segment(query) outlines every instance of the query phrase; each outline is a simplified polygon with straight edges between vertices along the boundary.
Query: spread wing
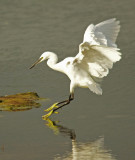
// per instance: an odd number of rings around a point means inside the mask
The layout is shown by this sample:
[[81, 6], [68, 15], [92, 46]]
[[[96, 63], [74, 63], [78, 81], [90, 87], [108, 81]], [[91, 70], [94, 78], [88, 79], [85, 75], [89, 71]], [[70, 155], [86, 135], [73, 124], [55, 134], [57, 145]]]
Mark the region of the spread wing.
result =
[[100, 87], [100, 83], [99, 83], [102, 79], [104, 77], [109, 73], [109, 68], [110, 70], [113, 66], [113, 62], [114, 63], [120, 60], [121, 58], [121, 53], [117, 51], [119, 50], [116, 48], [109, 47], [97, 45], [91, 45], [87, 42], [83, 42], [85, 43], [80, 44], [79, 48], [79, 52], [76, 56], [75, 58], [77, 59], [76, 64], [77, 67], [81, 67], [84, 71], [88, 73], [89, 77], [91, 78], [90, 80], [91, 84], [90, 82], [88, 86], [89, 89], [97, 94], [102, 94], [102, 90]]
[[96, 25], [91, 24], [91, 25], [88, 26], [84, 34], [84, 37], [83, 42], [88, 42], [92, 45], [104, 45], [110, 47], [116, 47], [117, 49], [117, 45], [115, 44], [118, 34], [120, 30], [120, 28], [119, 21], [115, 21], [117, 20], [114, 18], [112, 19], [110, 19], [102, 22]]
[[92, 25], [89, 25], [85, 32], [83, 42], [79, 47], [79, 53], [75, 56], [76, 62], [76, 67], [80, 68], [79, 67], [89, 75], [87, 78], [89, 77], [88, 87], [89, 89], [97, 94], [102, 94], [102, 90], [100, 87], [100, 83], [99, 83], [102, 79], [104, 77], [109, 73], [109, 69], [113, 68], [113, 64], [121, 59], [121, 53], [117, 51], [119, 50], [116, 44], [115, 44], [120, 28], [119, 21], [118, 21], [114, 18], [100, 23], [96, 25], [90, 24]]
[[113, 67], [113, 63], [114, 63], [120, 60], [121, 58], [121, 54], [122, 53], [118, 52], [118, 49], [104, 46], [94, 45], [88, 45], [90, 44], [86, 42], [81, 44], [80, 44], [79, 48], [79, 52], [76, 57], [78, 59], [78, 63], [82, 64], [83, 66], [86, 65], [88, 70], [87, 70], [90, 74], [91, 75], [98, 78], [102, 78], [108, 74], [110, 69]]

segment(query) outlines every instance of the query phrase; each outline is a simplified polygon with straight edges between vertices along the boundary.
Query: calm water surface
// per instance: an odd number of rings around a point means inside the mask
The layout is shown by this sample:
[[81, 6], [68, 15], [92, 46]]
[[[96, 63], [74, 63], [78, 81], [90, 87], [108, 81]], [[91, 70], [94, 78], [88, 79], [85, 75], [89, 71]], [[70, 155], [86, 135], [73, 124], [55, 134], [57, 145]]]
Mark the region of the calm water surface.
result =
[[[102, 158], [104, 160], [135, 160], [135, 89], [135, 53], [134, 48], [135, 36], [135, 13], [134, 8], [135, 4], [134, 0], [115, 0], [111, 1], [105, 0], [100, 1], [84, 0], [86, 1], [76, 0], [68, 1], [56, 0], [58, 1], [42, 0], [38, 1], [34, 0], [1, 0], [0, 3], [0, 95], [6, 95], [32, 91], [37, 92], [40, 97], [49, 98], [49, 101], [41, 101], [41, 107], [27, 111], [19, 112], [0, 112], [0, 159], [5, 160], [29, 160], [74, 159], [92, 159], [97, 160]], [[32, 70], [28, 69], [31, 65], [43, 52], [48, 50], [57, 53], [60, 61], [68, 56], [75, 56], [78, 51], [78, 46], [82, 41], [83, 35], [86, 28], [90, 23], [99, 23], [100, 21], [115, 17], [121, 21], [121, 31], [118, 38], [118, 45], [123, 55], [122, 60], [114, 66], [108, 77], [104, 79], [102, 86], [103, 90], [103, 96], [98, 96], [86, 89], [76, 89], [75, 96], [75, 100], [69, 105], [60, 111], [60, 115], [53, 115], [49, 121], [43, 121], [41, 117], [44, 113], [44, 109], [48, 107], [55, 102], [66, 99], [69, 93], [69, 82], [68, 78], [60, 73], [53, 71], [47, 67], [46, 63], [42, 63]]]

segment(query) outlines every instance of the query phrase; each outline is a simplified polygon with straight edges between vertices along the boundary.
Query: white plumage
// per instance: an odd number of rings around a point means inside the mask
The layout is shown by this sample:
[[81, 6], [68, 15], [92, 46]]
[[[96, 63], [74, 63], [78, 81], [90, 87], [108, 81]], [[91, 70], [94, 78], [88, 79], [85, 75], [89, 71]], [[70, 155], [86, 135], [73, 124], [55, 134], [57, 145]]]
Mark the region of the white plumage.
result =
[[114, 18], [113, 19], [107, 20], [98, 24], [94, 26], [93, 24], [89, 25], [85, 32], [84, 37], [83, 43], [84, 42], [88, 42], [92, 45], [104, 45], [110, 47], [117, 47], [117, 45], [115, 44], [118, 34], [120, 30], [120, 28], [119, 21], [115, 21], [117, 20]]
[[58, 63], [57, 62], [58, 59], [56, 54], [51, 52], [45, 52], [41, 55], [39, 59], [31, 68], [35, 66], [37, 64], [43, 61], [48, 59], [47, 63], [49, 67], [50, 67], [55, 70], [59, 71], [66, 74], [69, 78], [71, 80], [70, 89], [70, 97], [66, 104], [63, 105], [65, 105], [69, 103], [73, 98], [74, 90], [75, 87], [81, 87], [88, 88], [93, 92], [97, 94], [102, 94], [102, 90], [100, 86], [100, 83], [103, 77], [107, 76], [108, 72], [109, 74], [109, 69], [113, 68], [113, 64], [121, 59], [121, 54], [118, 49], [116, 44], [116, 40], [120, 29], [119, 21], [118, 21], [114, 18], [113, 18], [100, 23], [96, 25], [90, 24], [87, 28], [84, 34], [83, 42], [79, 45], [79, 53], [74, 57], [69, 57]]

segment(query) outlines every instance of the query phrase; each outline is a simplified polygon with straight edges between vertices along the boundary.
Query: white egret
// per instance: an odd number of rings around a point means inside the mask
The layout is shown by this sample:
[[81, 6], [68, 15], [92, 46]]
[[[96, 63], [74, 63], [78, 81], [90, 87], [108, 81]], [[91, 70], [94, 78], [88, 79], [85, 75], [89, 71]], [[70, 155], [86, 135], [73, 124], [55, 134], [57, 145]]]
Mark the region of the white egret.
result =
[[79, 53], [74, 57], [69, 57], [58, 63], [57, 64], [58, 59], [56, 54], [48, 51], [43, 53], [40, 57], [30, 68], [31, 69], [32, 68], [37, 64], [44, 61], [44, 60], [48, 60], [47, 65], [54, 70], [61, 72], [67, 75], [71, 81], [70, 86], [70, 95], [68, 99], [58, 103], [56, 103], [46, 110], [44, 111], [50, 111], [46, 116], [45, 114], [44, 119], [48, 117], [57, 110], [70, 103], [70, 101], [74, 99], [74, 91], [75, 87], [89, 88], [91, 91], [99, 95], [103, 94], [102, 93], [102, 90], [100, 86], [100, 81], [101, 83], [102, 78], [108, 75], [109, 71], [113, 66], [113, 64], [121, 59], [121, 54], [118, 50], [116, 43], [115, 44], [120, 28], [119, 21], [118, 21], [114, 18], [102, 22], [96, 25], [90, 24], [92, 25], [89, 25], [84, 34], [84, 38], [82, 43], [79, 46]]

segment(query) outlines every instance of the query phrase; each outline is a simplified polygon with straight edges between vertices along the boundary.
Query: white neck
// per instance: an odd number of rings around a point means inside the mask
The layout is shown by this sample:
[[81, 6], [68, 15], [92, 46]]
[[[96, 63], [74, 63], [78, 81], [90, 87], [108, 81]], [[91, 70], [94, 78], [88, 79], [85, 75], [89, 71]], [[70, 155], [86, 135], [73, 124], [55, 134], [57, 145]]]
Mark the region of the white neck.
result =
[[48, 52], [48, 58], [47, 65], [51, 68], [55, 70], [57, 70], [56, 65], [58, 61], [58, 58], [56, 54], [52, 52]]

